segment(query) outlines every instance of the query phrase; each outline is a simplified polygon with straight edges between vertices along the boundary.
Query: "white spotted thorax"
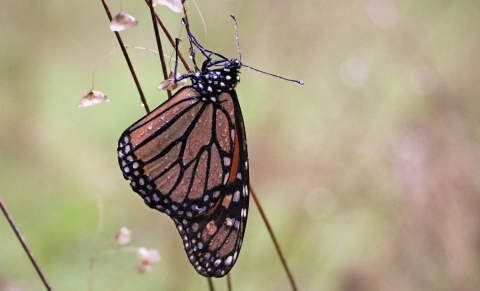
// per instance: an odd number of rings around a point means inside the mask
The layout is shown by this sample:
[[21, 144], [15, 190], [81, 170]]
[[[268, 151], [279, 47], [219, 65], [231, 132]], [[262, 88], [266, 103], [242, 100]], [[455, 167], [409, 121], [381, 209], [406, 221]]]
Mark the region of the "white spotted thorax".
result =
[[235, 59], [226, 60], [223, 68], [216, 69], [212, 70], [205, 68], [200, 72], [196, 72], [190, 76], [192, 83], [192, 87], [198, 91], [202, 96], [202, 97], [215, 95], [219, 94], [223, 92], [229, 92], [235, 90], [235, 88], [240, 79], [239, 73], [242, 65], [240, 61]]

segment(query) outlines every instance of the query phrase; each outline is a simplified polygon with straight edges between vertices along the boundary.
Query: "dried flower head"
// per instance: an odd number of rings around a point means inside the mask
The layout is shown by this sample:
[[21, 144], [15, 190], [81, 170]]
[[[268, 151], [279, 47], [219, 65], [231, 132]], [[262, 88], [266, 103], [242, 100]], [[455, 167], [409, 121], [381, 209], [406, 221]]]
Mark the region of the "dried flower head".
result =
[[131, 232], [128, 228], [124, 227], [123, 227], [116, 233], [115, 238], [115, 240], [118, 244], [123, 245], [128, 243], [129, 241], [130, 243], [131, 236]]
[[154, 249], [148, 250], [147, 249], [142, 247], [137, 250], [137, 254], [140, 259], [140, 261], [137, 266], [137, 269], [140, 273], [151, 272], [154, 263], [160, 261], [160, 256], [158, 250]]
[[[187, 84], [187, 80], [185, 79], [175, 82], [174, 83], [173, 72], [171, 71], [168, 78], [160, 84], [157, 88], [158, 91], [165, 90], [174, 90], [178, 88], [179, 87], [185, 86]], [[177, 78], [180, 77], [179, 73], [178, 75], [177, 73]]]
[[182, 12], [183, 8], [183, 4], [181, 0], [154, 0], [153, 3], [153, 5], [164, 5], [168, 7], [173, 11], [178, 13]]
[[138, 22], [132, 15], [124, 13], [125, 12], [119, 12], [113, 19], [110, 24], [110, 27], [111, 31], [116, 31], [118, 32], [137, 25], [139, 23]]
[[79, 107], [87, 107], [100, 103], [104, 102], [108, 102], [110, 101], [105, 94], [99, 91], [90, 90], [90, 91], [84, 94], [81, 98], [79, 102]]

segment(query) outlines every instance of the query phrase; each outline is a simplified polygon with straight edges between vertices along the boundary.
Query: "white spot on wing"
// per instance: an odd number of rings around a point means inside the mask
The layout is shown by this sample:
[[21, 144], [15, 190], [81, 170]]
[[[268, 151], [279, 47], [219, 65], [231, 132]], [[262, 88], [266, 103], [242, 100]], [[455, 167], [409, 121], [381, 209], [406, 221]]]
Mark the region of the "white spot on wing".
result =
[[225, 166], [230, 166], [231, 162], [231, 159], [228, 157], [224, 157], [224, 162]]
[[192, 226], [192, 228], [193, 232], [197, 232], [198, 231], [198, 227], [199, 227], [198, 223], [194, 223]]
[[224, 179], [223, 184], [226, 184], [228, 180], [229, 176], [229, 173], [226, 173]]
[[246, 217], [247, 213], [246, 209], [242, 209], [241, 212], [241, 217]]
[[225, 264], [226, 266], [230, 266], [233, 260], [233, 257], [232, 256], [228, 256], [226, 260], [225, 259]]
[[241, 192], [237, 191], [234, 193], [233, 200], [234, 202], [238, 202], [240, 199], [240, 193]]

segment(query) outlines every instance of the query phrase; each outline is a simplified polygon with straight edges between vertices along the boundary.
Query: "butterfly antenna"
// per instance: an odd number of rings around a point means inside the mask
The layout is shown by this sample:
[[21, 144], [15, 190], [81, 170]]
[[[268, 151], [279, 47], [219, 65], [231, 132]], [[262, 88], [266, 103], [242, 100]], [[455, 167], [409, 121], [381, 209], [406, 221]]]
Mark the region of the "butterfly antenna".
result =
[[239, 60], [241, 64], [242, 57], [240, 45], [239, 40], [238, 28], [238, 24], [236, 19], [234, 15], [232, 13], [231, 16], [235, 23], [236, 38], [237, 42], [237, 46], [239, 55]]
[[260, 70], [250, 66], [242, 64], [242, 66], [253, 70], [258, 72], [261, 73], [271, 76], [276, 77], [283, 80], [295, 83], [299, 85], [304, 85], [304, 81], [300, 80], [296, 80], [287, 78], [274, 74], [264, 71]]
[[288, 81], [293, 82], [299, 85], [304, 85], [304, 82], [301, 80], [296, 80], [290, 79], [277, 75], [267, 72], [251, 67], [247, 65], [242, 64], [241, 59], [242, 61], [242, 57], [240, 45], [238, 31], [238, 24], [236, 19], [234, 15], [232, 13], [231, 16], [235, 23], [236, 37], [240, 63], [245, 67], [256, 71], [261, 73], [275, 77]]
[[214, 55], [224, 60], [228, 60], [228, 58], [218, 53], [212, 51], [205, 48], [201, 45], [199, 43], [191, 32], [187, 23], [186, 22], [185, 17], [184, 19], [183, 17], [182, 22], [186, 27], [187, 34], [189, 38], [189, 39], [200, 51], [204, 56], [207, 59], [211, 59], [211, 58], [207, 53]]

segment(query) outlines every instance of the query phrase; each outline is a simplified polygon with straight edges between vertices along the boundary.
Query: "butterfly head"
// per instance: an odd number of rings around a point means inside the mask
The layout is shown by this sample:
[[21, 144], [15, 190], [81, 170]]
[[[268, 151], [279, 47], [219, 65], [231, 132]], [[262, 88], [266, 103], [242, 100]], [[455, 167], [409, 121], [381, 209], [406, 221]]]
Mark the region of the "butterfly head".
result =
[[197, 73], [191, 77], [192, 83], [192, 87], [198, 91], [203, 96], [218, 95], [225, 92], [234, 91], [236, 86], [240, 80], [240, 69], [242, 65], [240, 61], [236, 59], [226, 59], [221, 61], [223, 62], [223, 68], [209, 69], [214, 65], [219, 63], [217, 61], [213, 64], [207, 60], [203, 67], [202, 71]]

